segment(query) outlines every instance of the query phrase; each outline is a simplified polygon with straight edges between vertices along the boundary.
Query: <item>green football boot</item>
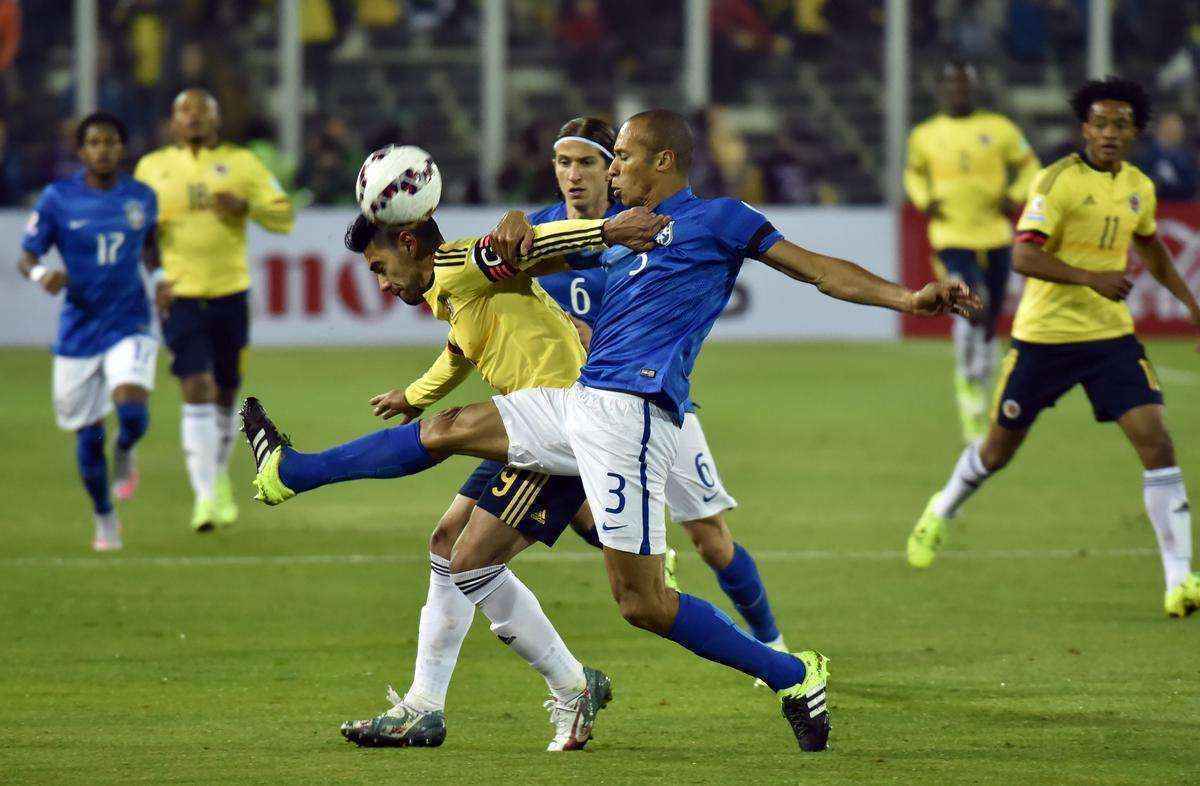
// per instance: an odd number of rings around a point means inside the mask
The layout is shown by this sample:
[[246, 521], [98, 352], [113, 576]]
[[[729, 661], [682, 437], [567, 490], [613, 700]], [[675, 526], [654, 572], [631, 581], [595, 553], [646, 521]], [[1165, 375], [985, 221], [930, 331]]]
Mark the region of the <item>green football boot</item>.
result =
[[675, 549], [668, 547], [664, 556], [664, 579], [666, 587], [679, 593], [680, 589], [676, 573], [677, 559], [677, 553]]
[[291, 445], [290, 438], [280, 433], [257, 398], [249, 396], [243, 403], [240, 413], [242, 420], [242, 430], [250, 446], [256, 467], [256, 476], [252, 482], [257, 491], [255, 498], [271, 506], [278, 505], [296, 495], [280, 480], [279, 465], [283, 455], [283, 450]]
[[1198, 609], [1200, 609], [1200, 573], [1192, 573], [1182, 582], [1172, 589], [1167, 591], [1164, 598], [1164, 608], [1167, 615], [1173, 618], [1183, 618], [1189, 616]]
[[198, 533], [208, 532], [214, 529], [217, 520], [215, 500], [211, 498], [204, 498], [196, 497], [194, 504], [191, 526]]
[[592, 738], [592, 730], [596, 716], [611, 702], [613, 696], [610, 678], [602, 671], [584, 666], [585, 688], [579, 696], [567, 703], [561, 703], [555, 698], [548, 699], [543, 706], [550, 712], [550, 722], [555, 728], [555, 736], [545, 749], [552, 752], [561, 751], [582, 750]]
[[970, 444], [984, 437], [989, 429], [987, 391], [983, 384], [971, 380], [956, 372], [954, 382], [963, 438], [966, 443]]
[[238, 515], [238, 509], [234, 499], [232, 483], [228, 472], [221, 472], [217, 477], [214, 490], [215, 501], [214, 499], [216, 522], [219, 526], [227, 526], [236, 522]]
[[915, 568], [928, 568], [934, 560], [938, 549], [942, 546], [945, 534], [947, 519], [934, 513], [934, 505], [940, 494], [933, 494], [907, 541], [907, 560], [909, 565]]
[[389, 684], [387, 697], [394, 705], [380, 716], [367, 720], [347, 721], [341, 725], [340, 731], [344, 738], [361, 747], [438, 747], [444, 742], [446, 735], [444, 710], [420, 711], [405, 704], [400, 697]]
[[831, 726], [827, 704], [828, 658], [817, 652], [809, 650], [794, 655], [805, 665], [805, 678], [801, 683], [779, 691], [782, 713], [791, 726], [801, 750], [808, 752], [824, 751], [827, 747]]

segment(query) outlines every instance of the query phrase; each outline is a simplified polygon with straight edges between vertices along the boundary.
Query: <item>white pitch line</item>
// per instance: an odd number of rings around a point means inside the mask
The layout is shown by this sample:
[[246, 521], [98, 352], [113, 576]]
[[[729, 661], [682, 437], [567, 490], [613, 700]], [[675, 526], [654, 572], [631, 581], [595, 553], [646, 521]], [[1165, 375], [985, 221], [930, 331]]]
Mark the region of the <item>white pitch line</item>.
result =
[[[25, 568], [189, 567], [193, 566], [216, 567], [222, 566], [249, 567], [308, 565], [358, 565], [425, 564], [429, 560], [426, 555], [329, 554], [325, 555], [230, 556], [62, 557], [29, 557], [0, 559], [0, 569]], [[1013, 560], [1146, 557], [1158, 554], [1156, 550], [1148, 548], [1126, 548], [1122, 549], [1014, 549], [946, 551], [940, 555], [948, 559], [987, 560]], [[851, 551], [821, 550], [764, 550], [754, 552], [757, 560], [791, 562], [817, 560], [901, 560], [905, 555], [903, 550]], [[541, 551], [521, 556], [518, 560], [526, 562], [577, 561], [600, 560], [595, 551], [563, 551], [554, 552]], [[698, 560], [698, 555], [687, 553], [679, 556]]]
[[1200, 373], [1195, 372], [1183, 369], [1165, 366], [1155, 366], [1162, 381], [1172, 384], [1180, 384], [1191, 385], [1200, 384]]

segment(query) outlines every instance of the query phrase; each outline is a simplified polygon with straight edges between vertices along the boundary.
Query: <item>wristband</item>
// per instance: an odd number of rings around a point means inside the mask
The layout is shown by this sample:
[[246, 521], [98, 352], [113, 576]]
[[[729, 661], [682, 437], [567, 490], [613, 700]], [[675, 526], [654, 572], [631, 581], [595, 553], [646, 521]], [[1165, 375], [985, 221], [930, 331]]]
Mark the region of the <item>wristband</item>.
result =
[[48, 268], [41, 264], [37, 264], [28, 270], [28, 278], [35, 283], [40, 283], [50, 272]]

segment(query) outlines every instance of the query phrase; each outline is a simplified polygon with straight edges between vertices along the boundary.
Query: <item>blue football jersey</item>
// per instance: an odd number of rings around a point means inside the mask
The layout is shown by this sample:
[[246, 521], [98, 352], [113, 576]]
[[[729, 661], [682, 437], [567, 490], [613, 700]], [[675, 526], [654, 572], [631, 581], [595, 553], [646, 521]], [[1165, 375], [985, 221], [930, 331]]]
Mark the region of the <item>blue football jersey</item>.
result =
[[141, 273], [143, 245], [148, 232], [157, 222], [157, 201], [152, 188], [124, 174], [110, 190], [100, 190], [88, 186], [83, 173], [59, 180], [45, 188], [36, 204], [25, 231], [22, 249], [40, 257], [56, 246], [62, 258], [69, 276], [54, 354], [72, 357], [86, 357], [101, 354], [128, 335], [151, 332], [152, 312]]
[[[566, 262], [573, 270], [539, 277], [538, 282], [555, 301], [568, 313], [593, 327], [604, 297], [607, 275], [600, 266], [598, 253], [589, 252], [569, 255]], [[565, 201], [536, 211], [528, 216], [530, 223], [534, 225], [567, 218]], [[621, 204], [613, 203], [604, 217], [613, 216], [625, 209]]]
[[609, 248], [601, 256], [608, 280], [580, 381], [590, 387], [623, 391], [646, 397], [666, 410], [679, 424], [690, 407], [690, 374], [703, 341], [727, 303], [744, 258], [759, 256], [783, 237], [763, 214], [733, 198], [699, 199], [687, 187], [663, 201], [654, 211], [673, 220], [657, 237], [658, 247], [640, 255], [622, 247]]

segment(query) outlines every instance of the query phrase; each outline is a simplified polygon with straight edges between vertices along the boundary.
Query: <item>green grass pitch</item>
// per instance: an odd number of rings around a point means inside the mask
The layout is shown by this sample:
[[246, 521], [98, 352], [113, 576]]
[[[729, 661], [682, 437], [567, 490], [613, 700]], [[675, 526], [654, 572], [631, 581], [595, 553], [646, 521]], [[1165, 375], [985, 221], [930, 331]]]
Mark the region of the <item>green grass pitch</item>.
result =
[[[272, 510], [249, 501], [250, 456], [238, 445], [234, 480], [246, 495], [237, 527], [198, 537], [188, 528], [191, 499], [180, 454], [178, 391], [163, 367], [140, 460], [144, 481], [136, 499], [120, 507], [127, 548], [117, 556], [89, 552], [91, 521], [74, 465], [72, 438], [54, 429], [49, 401], [49, 356], [42, 351], [0, 351], [0, 373], [6, 381], [0, 469], [4, 491], [0, 523], [0, 781], [18, 783], [991, 783], [1159, 783], [1200, 781], [1200, 619], [1170, 621], [1162, 615], [1160, 565], [1142, 508], [1140, 467], [1115, 426], [1098, 426], [1078, 389], [1043, 416], [1016, 462], [969, 503], [942, 560], [926, 573], [910, 572], [902, 558], [903, 540], [928, 496], [944, 480], [959, 450], [946, 343], [900, 344], [729, 344], [706, 347], [694, 380], [702, 418], [725, 482], [742, 504], [729, 518], [737, 539], [756, 554], [782, 628], [793, 646], [819, 648], [831, 658], [832, 746], [824, 755], [800, 755], [772, 696], [741, 675], [701, 661], [668, 642], [626, 626], [615, 612], [599, 558], [568, 532], [553, 553], [537, 545], [514, 563], [579, 657], [613, 675], [616, 696], [584, 754], [546, 754], [549, 733], [541, 679], [494, 638], [477, 615], [448, 697], [448, 740], [437, 750], [358, 750], [338, 736], [338, 723], [384, 710], [386, 683], [406, 689], [427, 580], [426, 537], [472, 462], [458, 458], [418, 478], [332, 486]], [[246, 390], [260, 396], [302, 448], [320, 447], [375, 428], [366, 399], [410, 380], [435, 354], [427, 349], [255, 351], [248, 356]], [[1194, 500], [1200, 497], [1200, 364], [1189, 343], [1155, 342], [1148, 347], [1167, 388], [1168, 416]], [[683, 586], [732, 609], [678, 531]], [[452, 400], [472, 401], [485, 392], [473, 381]]]

